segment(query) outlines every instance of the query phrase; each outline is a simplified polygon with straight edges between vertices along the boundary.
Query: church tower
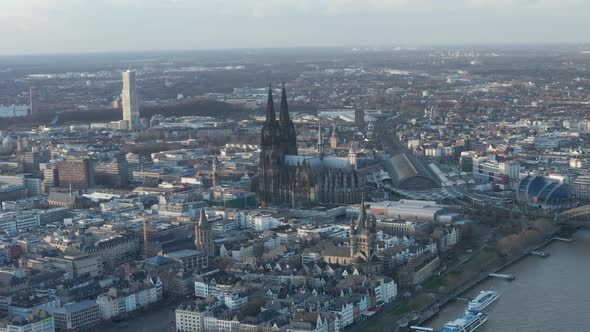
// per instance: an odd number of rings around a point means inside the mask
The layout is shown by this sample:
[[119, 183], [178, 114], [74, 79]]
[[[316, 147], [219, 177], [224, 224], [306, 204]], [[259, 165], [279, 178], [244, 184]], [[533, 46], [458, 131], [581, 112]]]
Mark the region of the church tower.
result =
[[357, 165], [358, 163], [358, 158], [356, 150], [355, 145], [356, 144], [352, 143], [349, 149], [348, 158], [349, 161], [352, 166], [355, 170], [359, 167]]
[[216, 195], [217, 185], [217, 174], [219, 161], [216, 155], [214, 158], [212, 164], [212, 187], [211, 196], [212, 200], [213, 200], [217, 199]]
[[317, 151], [317, 156], [321, 158], [324, 158], [324, 149], [323, 134], [321, 124], [321, 117], [318, 116], [319, 121], [318, 124], [318, 132]]
[[336, 126], [334, 125], [332, 130], [332, 134], [330, 140], [330, 145], [332, 150], [334, 151], [337, 149], [338, 145], [338, 138], [336, 132]]
[[374, 216], [369, 216], [367, 213], [365, 203], [364, 205], [364, 198], [361, 203], [360, 210], [356, 225], [351, 225], [350, 238], [350, 256], [352, 257], [358, 253], [362, 253], [368, 261], [374, 256], [377, 250], [376, 227], [376, 221]]
[[202, 208], [200, 212], [200, 217], [198, 223], [195, 224], [195, 245], [196, 249], [203, 251], [208, 257], [213, 257], [215, 254], [215, 249], [213, 239], [211, 224], [208, 222], [204, 208]]
[[282, 150], [285, 155], [297, 155], [297, 146], [296, 133], [294, 125], [289, 115], [287, 99], [285, 86], [283, 82], [282, 88], [282, 92], [280, 110], [280, 117], [279, 121], [281, 134]]
[[259, 198], [263, 206], [279, 199], [274, 195], [279, 192], [281, 175], [281, 167], [284, 154], [282, 150], [283, 143], [281, 135], [281, 128], [276, 118], [272, 92], [272, 88], [269, 86], [266, 114], [266, 118], [262, 126], [261, 138], [260, 149], [261, 147], [259, 169]]

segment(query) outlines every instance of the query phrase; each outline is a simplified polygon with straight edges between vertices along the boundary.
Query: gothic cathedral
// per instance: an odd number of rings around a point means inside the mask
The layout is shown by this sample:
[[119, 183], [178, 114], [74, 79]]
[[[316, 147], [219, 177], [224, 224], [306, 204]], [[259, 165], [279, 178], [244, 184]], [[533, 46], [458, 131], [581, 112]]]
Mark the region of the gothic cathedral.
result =
[[287, 204], [293, 207], [317, 204], [331, 204], [338, 205], [359, 203], [363, 197], [365, 180], [363, 176], [357, 171], [356, 154], [351, 158], [324, 155], [322, 142], [318, 141], [318, 154], [314, 156], [304, 156], [298, 155], [296, 133], [294, 125], [289, 115], [286, 92], [283, 84], [279, 119], [277, 120], [271, 87], [269, 89], [265, 120], [262, 127], [261, 133], [258, 194], [261, 204]]

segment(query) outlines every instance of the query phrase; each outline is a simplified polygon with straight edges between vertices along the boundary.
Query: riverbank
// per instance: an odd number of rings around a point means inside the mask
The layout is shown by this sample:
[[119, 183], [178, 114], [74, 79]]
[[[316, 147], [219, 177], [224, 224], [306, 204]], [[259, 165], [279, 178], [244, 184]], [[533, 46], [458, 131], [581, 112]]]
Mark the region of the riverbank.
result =
[[[487, 279], [490, 278], [490, 274], [501, 272], [512, 265], [529, 256], [531, 252], [537, 251], [547, 246], [561, 237], [571, 237], [571, 234], [565, 234], [561, 232], [552, 234], [552, 236], [540, 244], [527, 249], [523, 252], [512, 258], [502, 265], [496, 268], [491, 269], [481, 273], [481, 275], [464, 285], [454, 292], [446, 297], [438, 303], [438, 308], [442, 307], [451, 301], [455, 299]], [[427, 318], [418, 322], [423, 323], [437, 313], [433, 313]]]
[[[502, 270], [502, 273], [515, 275], [516, 279], [512, 281], [494, 278], [488, 278], [460, 296], [473, 299], [481, 290], [496, 289], [501, 295], [500, 299], [484, 311], [489, 315], [489, 320], [478, 332], [512, 331], [527, 332], [563, 331], [581, 332], [588, 331], [590, 320], [585, 303], [590, 296], [590, 291], [587, 287], [587, 277], [590, 273], [590, 266], [583, 264], [590, 249], [590, 231], [584, 230], [576, 232], [574, 242], [551, 241], [543, 250], [551, 254], [545, 258], [529, 255]], [[466, 305], [464, 301], [459, 300], [450, 302], [441, 309], [437, 315], [422, 325], [438, 329], [447, 322], [456, 318], [465, 310]]]
[[500, 257], [493, 248], [481, 248], [477, 253], [454, 268], [461, 271], [460, 275], [447, 271], [444, 275], [451, 274], [450, 278], [472, 274], [468, 279], [463, 281], [456, 287], [449, 289], [445, 287], [445, 282], [439, 277], [434, 277], [424, 283], [425, 288], [422, 292], [417, 293], [406, 299], [402, 298], [392, 305], [385, 307], [372, 318], [352, 328], [353, 332], [371, 330], [391, 331], [393, 332], [406, 330], [409, 325], [419, 325], [430, 320], [443, 308], [462, 294], [470, 290], [488, 279], [490, 273], [499, 273], [525, 258], [529, 256], [531, 251], [538, 251], [550, 244], [559, 236], [570, 237], [572, 233], [558, 230], [545, 238], [542, 242], [529, 247], [510, 257]]
[[502, 265], [494, 269], [483, 272], [475, 279], [459, 288], [459, 289], [433, 304], [432, 307], [438, 308], [435, 313], [431, 308], [426, 308], [426, 315], [420, 315], [418, 320], [414, 319], [411, 321], [419, 325], [428, 321], [439, 312], [441, 308], [442, 308], [450, 302], [455, 300], [463, 294], [490, 278], [490, 274], [503, 272], [506, 269], [525, 258], [530, 256], [532, 251], [534, 252], [544, 248], [555, 241], [565, 238], [570, 238], [574, 235], [571, 233], [557, 232], [542, 243], [529, 248], [523, 252], [512, 258]]

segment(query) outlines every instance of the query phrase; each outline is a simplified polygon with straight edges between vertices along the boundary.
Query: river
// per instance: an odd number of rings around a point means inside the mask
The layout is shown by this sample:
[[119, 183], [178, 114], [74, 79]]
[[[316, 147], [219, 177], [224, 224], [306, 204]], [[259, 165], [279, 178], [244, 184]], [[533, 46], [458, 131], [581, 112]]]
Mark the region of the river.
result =
[[[494, 304], [484, 310], [489, 316], [488, 322], [477, 331], [480, 332], [540, 332], [551, 331], [584, 332], [590, 331], [590, 287], [588, 287], [590, 279], [590, 230], [576, 232], [572, 243], [554, 241], [540, 251], [551, 253], [547, 258], [532, 256], [525, 258], [501, 272], [515, 275], [516, 279], [512, 281], [490, 278], [461, 296], [474, 298], [482, 289], [497, 289], [502, 295]], [[439, 329], [447, 322], [460, 316], [468, 303], [458, 300], [447, 304], [434, 318], [423, 325]]]

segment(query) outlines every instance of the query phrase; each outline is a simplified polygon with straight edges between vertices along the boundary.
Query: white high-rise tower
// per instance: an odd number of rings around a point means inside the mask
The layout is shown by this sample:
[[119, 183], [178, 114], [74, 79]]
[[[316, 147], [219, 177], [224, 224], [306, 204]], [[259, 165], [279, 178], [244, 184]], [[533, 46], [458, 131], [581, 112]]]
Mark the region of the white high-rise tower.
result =
[[123, 81], [122, 100], [123, 120], [127, 121], [128, 126], [129, 130], [135, 130], [139, 129], [139, 123], [140, 119], [139, 110], [139, 100], [136, 89], [135, 71], [128, 70], [123, 73]]

